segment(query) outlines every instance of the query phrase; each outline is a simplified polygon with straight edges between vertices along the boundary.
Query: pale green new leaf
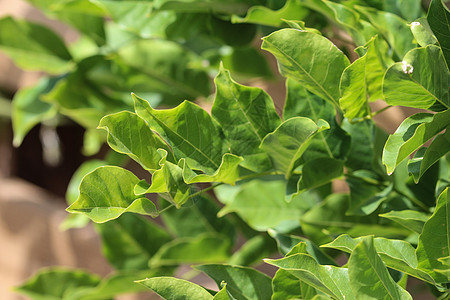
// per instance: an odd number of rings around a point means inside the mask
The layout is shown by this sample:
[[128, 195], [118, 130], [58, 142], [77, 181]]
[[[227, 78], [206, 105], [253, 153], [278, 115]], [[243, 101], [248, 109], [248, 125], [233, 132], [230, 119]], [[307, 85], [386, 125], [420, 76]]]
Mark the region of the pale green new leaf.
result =
[[73, 65], [71, 61], [71, 56], [61, 38], [55, 33], [46, 27], [30, 22], [16, 20], [10, 17], [0, 18], [0, 28], [2, 28], [0, 35], [0, 50], [12, 58], [15, 63], [22, 68], [29, 70], [43, 71], [53, 74], [59, 74], [64, 73], [72, 69]]
[[448, 67], [450, 67], [450, 13], [448, 9], [441, 0], [432, 0], [430, 4], [429, 9], [427, 16], [427, 20], [430, 27], [439, 42]]
[[102, 223], [114, 219], [126, 212], [131, 212], [154, 216], [158, 214], [155, 205], [147, 198], [134, 194], [134, 187], [140, 181], [137, 177], [129, 171], [115, 166], [105, 166], [96, 169], [84, 177], [80, 185], [80, 195], [76, 201], [66, 209], [68, 212], [86, 214], [93, 222]]
[[159, 295], [164, 299], [177, 300], [212, 300], [213, 296], [206, 290], [202, 287], [194, 283], [184, 280], [176, 278], [170, 277], [155, 277], [142, 280], [136, 281], [136, 282], [143, 285], [148, 288], [152, 290]]
[[245, 267], [237, 266], [214, 264], [206, 264], [195, 266], [194, 268], [203, 272], [213, 279], [219, 288], [224, 281], [227, 285], [227, 292], [236, 299], [249, 300], [270, 300], [272, 295], [271, 278], [264, 274], [254, 269]]
[[395, 300], [406, 299], [412, 299], [411, 295], [397, 284], [392, 278], [383, 262], [377, 253], [375, 249], [373, 237], [365, 237], [355, 247], [349, 260], [349, 272], [350, 285], [353, 290], [359, 299], [391, 299]]
[[419, 267], [430, 274], [435, 279], [437, 283], [445, 283], [449, 281], [448, 273], [446, 274], [440, 274], [434, 271], [437, 270], [448, 270], [448, 266], [438, 259], [450, 256], [450, 234], [449, 230], [450, 226], [450, 195], [447, 187], [440, 195], [437, 201], [436, 208], [432, 216], [425, 224], [421, 234], [416, 252], [419, 263]]
[[348, 273], [346, 268], [342, 268], [326, 265], [320, 265], [311, 255], [299, 253], [277, 260], [268, 259], [264, 261], [268, 263], [276, 266], [288, 272], [309, 285], [334, 298], [342, 300], [347, 299], [355, 299], [352, 291], [350, 288]]
[[394, 134], [390, 135], [384, 147], [382, 160], [384, 165], [386, 165], [388, 174], [391, 174], [398, 165], [411, 154], [426, 142], [444, 129], [450, 124], [450, 110], [448, 110], [435, 114], [423, 113], [419, 113], [405, 119]]
[[216, 89], [216, 97], [211, 112], [212, 116], [216, 119], [221, 126], [228, 141], [229, 141], [232, 153], [238, 155], [243, 156], [245, 160], [242, 165], [252, 170], [262, 170], [270, 168], [270, 161], [267, 155], [259, 147], [260, 143], [267, 134], [275, 130], [280, 123], [280, 119], [276, 112], [273, 101], [269, 95], [260, 88], [243, 86], [235, 82], [231, 77], [229, 72], [222, 68], [215, 79]]
[[338, 107], [338, 102], [340, 97], [339, 86], [339, 80], [343, 71], [350, 63], [346, 56], [330, 41], [324, 37], [310, 32], [304, 32], [294, 29], [284, 29], [273, 33], [263, 39], [262, 49], [269, 51], [275, 56], [278, 62], [281, 74], [287, 77], [293, 78], [299, 81], [309, 90]]
[[398, 105], [440, 111], [450, 108], [450, 96], [448, 88], [449, 84], [449, 73], [447, 68], [441, 51], [439, 47], [432, 45], [422, 48], [417, 48], [412, 50], [406, 54], [402, 61], [391, 66], [386, 72], [383, 85], [383, 92], [386, 102], [391, 105]]
[[261, 148], [268, 154], [271, 159], [275, 169], [285, 174], [286, 178], [289, 178], [292, 172], [297, 165], [298, 160], [306, 150], [311, 142], [312, 138], [318, 133], [322, 131], [330, 128], [329, 124], [324, 120], [320, 120], [316, 123], [309, 118], [301, 117], [295, 117], [285, 121], [273, 132], [265, 136], [261, 143]]
[[410, 27], [415, 39], [417, 42], [421, 47], [425, 47], [429, 45], [436, 45], [438, 42], [431, 29], [426, 18], [424, 17], [418, 19], [410, 24]]
[[377, 46], [377, 37], [373, 37], [365, 46], [367, 53], [355, 61], [343, 71], [340, 84], [341, 97], [339, 101], [340, 106], [344, 113], [344, 116], [349, 119], [360, 118], [371, 114], [371, 110], [368, 103], [383, 98], [382, 91], [382, 81], [385, 71], [385, 69], [379, 59], [379, 50]]
[[231, 300], [227, 292], [226, 285], [226, 284], [221, 285], [223, 286], [221, 290], [216, 293], [213, 298], [213, 300]]
[[153, 172], [161, 167], [159, 163], [161, 159], [158, 149], [165, 149], [169, 154], [169, 160], [173, 161], [169, 147], [164, 142], [159, 136], [154, 133], [142, 119], [135, 114], [130, 112], [121, 112], [114, 114], [108, 115], [100, 119], [99, 128], [106, 130], [108, 134], [107, 141], [110, 147], [117, 152], [128, 155], [141, 165], [145, 169]]
[[378, 216], [392, 220], [409, 229], [420, 234], [426, 221], [429, 219], [429, 215], [422, 212], [410, 210], [403, 210], [401, 211], [391, 211], [385, 214], [381, 214]]

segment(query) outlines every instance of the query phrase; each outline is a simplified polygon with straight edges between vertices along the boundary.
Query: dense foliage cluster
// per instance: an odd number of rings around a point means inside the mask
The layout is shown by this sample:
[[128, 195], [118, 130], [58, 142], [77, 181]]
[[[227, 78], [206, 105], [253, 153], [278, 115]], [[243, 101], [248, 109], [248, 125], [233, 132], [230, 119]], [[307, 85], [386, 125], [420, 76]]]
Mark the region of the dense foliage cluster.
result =
[[[67, 46], [54, 32], [40, 25], [10, 18], [0, 19], [0, 50], [8, 54], [20, 67], [49, 73], [34, 87], [21, 90], [13, 100], [14, 143], [19, 145], [28, 131], [39, 122], [47, 123], [68, 117], [86, 128], [84, 153], [93, 155], [105, 140], [114, 151], [135, 160], [150, 176], [141, 179], [122, 167], [115, 156], [85, 163], [74, 176], [68, 191], [69, 213], [65, 227], [82, 226], [92, 219], [102, 239], [104, 254], [118, 272], [104, 279], [84, 271], [53, 268], [44, 270], [17, 289], [35, 299], [107, 299], [119, 294], [150, 289], [167, 299], [413, 299], [405, 287], [410, 276], [428, 285], [435, 296], [446, 300], [450, 290], [450, 196], [448, 192], [450, 159], [450, 98], [449, 93], [450, 37], [450, 12], [441, 0], [432, 0], [425, 8], [419, 0], [286, 0], [143, 0], [139, 1], [85, 0], [28, 0], [50, 16], [62, 20], [81, 32], [78, 41]], [[286, 78], [287, 97], [280, 117], [270, 96], [262, 89], [236, 83], [253, 77], [274, 78], [264, 55], [251, 42], [264, 35], [261, 47], [276, 58], [281, 75]], [[373, 117], [395, 105], [424, 110], [405, 119], [394, 133], [389, 136], [375, 125]], [[211, 291], [186, 280], [202, 271], [217, 283], [219, 292]], [[272, 278], [254, 269], [263, 261], [279, 269]], [[172, 277], [180, 265], [194, 265], [184, 279]], [[210, 113], [191, 101], [203, 97], [213, 101]], [[345, 180], [349, 192], [333, 192], [332, 181]], [[382, 99], [388, 104], [383, 110], [372, 111], [370, 103]], [[211, 97], [210, 75], [214, 76], [215, 94]], [[138, 214], [161, 218], [159, 223]]]

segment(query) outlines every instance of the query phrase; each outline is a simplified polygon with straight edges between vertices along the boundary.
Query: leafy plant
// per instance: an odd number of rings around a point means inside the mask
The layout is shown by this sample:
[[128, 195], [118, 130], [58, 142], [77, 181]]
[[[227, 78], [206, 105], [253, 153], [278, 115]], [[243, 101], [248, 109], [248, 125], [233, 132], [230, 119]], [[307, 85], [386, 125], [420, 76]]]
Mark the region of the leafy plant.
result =
[[[449, 129], [450, 123], [448, 22], [450, 13], [441, 0], [431, 0], [426, 18], [418, 1], [348, 1], [290, 0], [283, 5], [275, 1], [97, 1], [65, 1], [52, 5], [39, 1], [35, 3], [56, 12], [63, 9], [98, 20], [105, 10], [117, 24], [141, 36], [132, 46], [121, 48], [100, 58], [106, 90], [93, 89], [102, 95], [132, 90], [133, 110], [125, 100], [97, 102], [81, 95], [70, 83], [88, 80], [92, 64], [79, 62], [76, 71], [62, 77], [44, 98], [59, 105], [61, 112], [89, 127], [105, 114], [98, 124], [107, 134], [107, 142], [112, 149], [133, 159], [149, 173], [149, 177], [141, 179], [122, 167], [94, 162], [77, 173], [73, 182], [81, 181], [79, 192], [71, 189], [68, 211], [93, 220], [103, 241], [104, 253], [119, 273], [103, 280], [79, 271], [54, 270], [41, 272], [17, 289], [35, 298], [100, 299], [147, 287], [164, 298], [177, 299], [413, 299], [406, 286], [409, 277], [414, 277], [430, 287], [439, 299], [449, 298], [449, 171]], [[155, 101], [147, 102], [137, 89], [146, 82], [162, 97], [178, 89], [208, 94], [205, 69], [188, 69], [196, 60], [172, 49], [181, 46], [166, 41], [140, 38], [160, 34], [159, 38], [184, 37], [183, 46], [200, 47], [188, 39], [197, 38], [202, 26], [176, 26], [187, 20], [202, 22], [207, 18], [212, 29], [206, 39], [218, 39], [238, 49], [251, 40], [249, 32], [258, 28], [266, 33], [261, 46], [276, 58], [280, 72], [286, 79], [287, 96], [281, 118], [277, 113], [271, 97], [260, 88], [242, 85], [233, 80], [228, 69], [237, 73], [243, 68], [224, 63], [215, 78], [215, 96], [210, 114], [193, 102], [185, 101], [173, 108], [159, 110]], [[426, 110], [407, 117], [393, 134], [388, 135], [376, 126], [373, 117], [396, 105]], [[203, 272], [217, 283], [219, 291], [215, 292], [183, 279], [171, 277], [178, 265], [195, 264], [190, 275]], [[163, 76], [153, 74], [152, 61], [161, 56], [182, 70]], [[263, 260], [279, 269], [272, 278], [254, 269], [263, 259], [281, 254], [283, 258]], [[49, 71], [68, 70], [69, 62], [61, 52]], [[349, 192], [334, 192], [332, 182], [345, 179]], [[373, 112], [370, 103], [383, 98], [388, 106]], [[35, 282], [61, 281], [59, 289]], [[161, 218], [164, 227], [138, 214]], [[165, 53], [179, 53], [184, 63], [179, 62]], [[205, 50], [199, 54], [212, 60], [211, 53]], [[239, 28], [237, 37], [226, 28]], [[168, 80], [153, 86], [155, 78]], [[23, 28], [8, 18], [5, 23]], [[104, 50], [102, 40], [91, 36]], [[147, 194], [158, 194], [158, 199], [150, 199]], [[250, 71], [258, 67], [249, 60]], [[69, 24], [78, 18], [68, 15]], [[150, 52], [163, 49], [163, 55]], [[39, 47], [40, 54], [50, 51]], [[120, 86], [119, 81], [134, 83]], [[85, 102], [71, 101], [72, 96]]]

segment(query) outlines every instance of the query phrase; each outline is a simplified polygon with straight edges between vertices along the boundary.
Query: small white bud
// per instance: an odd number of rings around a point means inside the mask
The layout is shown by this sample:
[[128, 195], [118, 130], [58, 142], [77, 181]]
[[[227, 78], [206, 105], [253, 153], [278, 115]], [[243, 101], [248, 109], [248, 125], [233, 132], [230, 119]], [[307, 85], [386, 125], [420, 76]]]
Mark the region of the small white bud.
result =
[[412, 22], [410, 25], [411, 29], [412, 29], [417, 26], [421, 25], [420, 22]]
[[402, 61], [402, 68], [404, 73], [407, 74], [412, 74], [414, 69], [412, 65], [407, 63], [406, 61]]

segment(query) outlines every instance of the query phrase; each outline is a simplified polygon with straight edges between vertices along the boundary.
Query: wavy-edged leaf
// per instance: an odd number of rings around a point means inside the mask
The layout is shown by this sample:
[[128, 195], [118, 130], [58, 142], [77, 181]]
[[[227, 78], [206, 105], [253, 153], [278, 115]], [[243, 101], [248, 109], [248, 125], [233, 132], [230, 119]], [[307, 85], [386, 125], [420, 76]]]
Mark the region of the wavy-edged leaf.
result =
[[435, 270], [447, 270], [448, 266], [444, 265], [439, 259], [450, 255], [450, 234], [449, 230], [450, 226], [450, 194], [447, 187], [438, 198], [435, 211], [428, 221], [424, 225], [422, 232], [419, 237], [419, 241], [416, 253], [419, 263], [419, 267], [429, 273], [435, 279], [437, 283], [444, 283], [449, 281], [448, 276], [435, 272]]
[[379, 50], [377, 44], [377, 37], [374, 37], [365, 45], [366, 51], [365, 55], [356, 60], [344, 70], [340, 82], [340, 88], [341, 96], [339, 104], [344, 113], [344, 116], [349, 119], [360, 118], [372, 114], [368, 102], [383, 98], [382, 91], [382, 81], [385, 71], [385, 69], [379, 59]]
[[450, 110], [448, 110], [435, 114], [423, 113], [419, 113], [405, 119], [397, 129], [395, 133], [389, 136], [384, 148], [382, 161], [387, 168], [388, 174], [392, 174], [395, 168], [405, 159], [426, 142], [444, 129], [450, 124]]
[[430, 218], [428, 215], [422, 212], [411, 210], [403, 210], [401, 211], [391, 211], [387, 213], [378, 215], [381, 217], [389, 219], [396, 222], [405, 227], [411, 230], [420, 234], [426, 221]]
[[273, 132], [266, 135], [262, 141], [260, 147], [268, 154], [271, 159], [275, 169], [284, 173], [287, 179], [289, 178], [299, 159], [311, 142], [312, 138], [318, 133], [322, 131], [330, 128], [328, 123], [324, 120], [320, 120], [316, 123], [309, 118], [301, 117], [295, 117], [285, 121]]
[[113, 266], [119, 270], [144, 270], [148, 269], [148, 260], [165, 244], [172, 240], [171, 236], [165, 231], [154, 223], [135, 214], [124, 214], [119, 218], [103, 224], [97, 224], [96, 228], [102, 240], [102, 246], [104, 255]]
[[330, 102], [337, 107], [340, 95], [338, 82], [344, 69], [350, 64], [346, 56], [330, 41], [324, 37], [310, 32], [304, 32], [294, 29], [283, 29], [263, 38], [262, 49], [266, 50], [272, 53], [278, 61], [281, 74], [301, 82], [303, 86], [315, 94]]
[[421, 47], [425, 47], [429, 45], [436, 45], [438, 42], [431, 29], [426, 18], [424, 17], [418, 19], [410, 24], [410, 27], [415, 39], [417, 42]]
[[203, 272], [213, 279], [220, 288], [222, 281], [224, 281], [227, 285], [227, 292], [233, 297], [237, 299], [253, 300], [267, 300], [271, 299], [272, 291], [271, 282], [271, 278], [257, 270], [245, 267], [237, 266], [214, 264], [205, 264], [196, 266], [194, 268]]
[[159, 295], [164, 299], [179, 300], [212, 300], [213, 296], [204, 288], [194, 283], [184, 280], [172, 277], [155, 277], [137, 281], [137, 283], [141, 284], [150, 289]]
[[30, 22], [20, 20], [16, 20], [10, 17], [0, 18], [0, 26], [2, 29], [0, 33], [0, 50], [8, 55], [19, 66], [27, 70], [37, 70], [47, 72], [51, 74], [62, 74], [72, 69], [73, 65], [70, 54], [61, 38], [51, 30], [46, 27]]
[[311, 255], [299, 253], [281, 259], [275, 260], [270, 259], [264, 260], [268, 263], [276, 266], [286, 271], [318, 290], [334, 298], [343, 300], [346, 299], [355, 299], [349, 283], [348, 270], [345, 268], [341, 268], [333, 266], [320, 265]]
[[375, 249], [373, 237], [365, 237], [357, 244], [352, 253], [349, 260], [349, 272], [350, 286], [358, 297], [381, 299], [412, 299], [411, 295], [397, 284], [390, 275], [386, 267], [381, 259], [378, 255]]
[[430, 27], [439, 42], [448, 67], [450, 67], [450, 13], [448, 9], [441, 0], [432, 0], [430, 4], [427, 16], [427, 20]]
[[402, 61], [391, 66], [386, 72], [383, 85], [383, 92], [386, 102], [391, 105], [398, 105], [440, 111], [450, 108], [450, 96], [448, 88], [449, 84], [449, 73], [447, 68], [441, 51], [439, 47], [432, 45], [421, 48], [417, 48], [410, 51], [406, 54]]
[[134, 193], [134, 187], [140, 180], [132, 173], [124, 169], [113, 166], [105, 166], [96, 169], [84, 177], [80, 185], [80, 195], [77, 200], [66, 209], [70, 213], [83, 213], [96, 223], [102, 223], [116, 218], [126, 212], [133, 212], [146, 215], [155, 216], [158, 214], [156, 207], [149, 199], [139, 196]]
[[230, 145], [232, 154], [243, 156], [245, 160], [242, 165], [250, 169], [261, 170], [270, 168], [270, 161], [265, 153], [259, 149], [260, 143], [267, 134], [275, 130], [280, 123], [280, 119], [276, 112], [273, 101], [269, 95], [260, 88], [243, 86], [234, 81], [227, 70], [222, 68], [215, 79], [216, 89], [216, 97], [211, 112], [212, 116], [219, 122]]
[[106, 130], [108, 134], [107, 141], [110, 147], [117, 152], [128, 155], [141, 165], [143, 168], [152, 172], [160, 168], [159, 164], [161, 157], [157, 149], [164, 149], [171, 155], [170, 149], [159, 136], [154, 133], [142, 119], [135, 114], [130, 112], [119, 112], [119, 113], [108, 115], [104, 117], [100, 120], [99, 128]]

